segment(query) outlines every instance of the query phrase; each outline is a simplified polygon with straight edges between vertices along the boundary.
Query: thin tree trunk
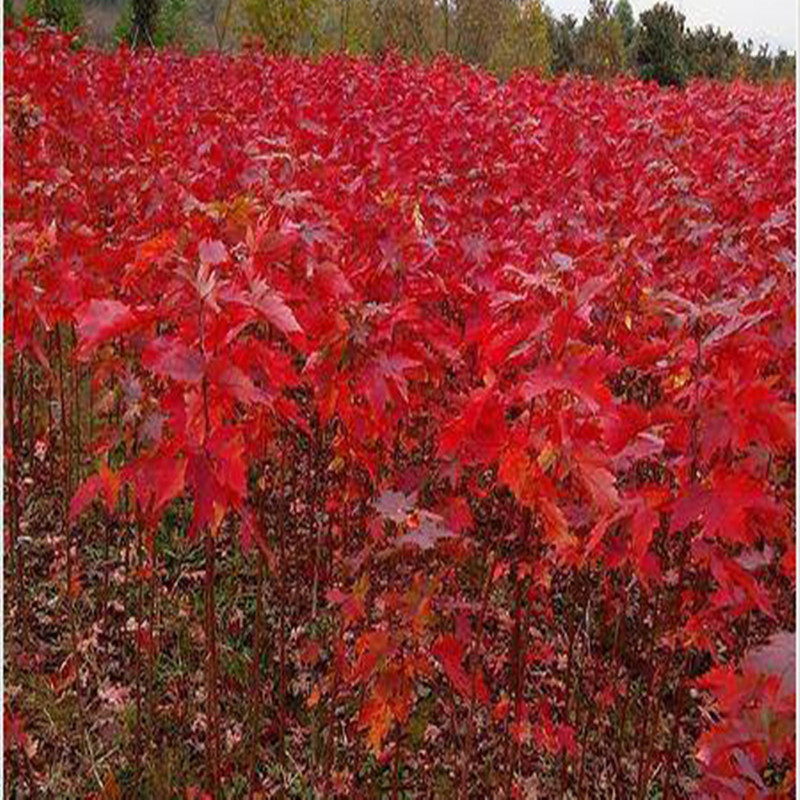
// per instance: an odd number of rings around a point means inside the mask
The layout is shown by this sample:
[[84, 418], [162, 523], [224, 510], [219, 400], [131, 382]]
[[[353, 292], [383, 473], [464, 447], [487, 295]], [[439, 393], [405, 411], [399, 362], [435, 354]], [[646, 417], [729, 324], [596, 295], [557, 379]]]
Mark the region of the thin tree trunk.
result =
[[148, 683], [147, 687], [148, 701], [149, 743], [151, 747], [156, 747], [156, 736], [157, 728], [155, 694], [155, 666], [158, 592], [157, 569], [157, 543], [154, 531], [150, 550], [150, 602], [148, 648]]
[[68, 414], [65, 400], [64, 371], [64, 363], [63, 365], [64, 354], [60, 324], [56, 328], [58, 353], [59, 383], [61, 416], [62, 439], [64, 462], [63, 466], [65, 483], [64, 489], [66, 496], [66, 503], [68, 504], [72, 493], [71, 474], [70, 455], [68, 427]]
[[135, 645], [136, 661], [136, 678], [135, 682], [136, 702], [136, 744], [135, 748], [136, 756], [138, 783], [140, 789], [142, 758], [143, 754], [142, 717], [142, 696], [141, 677], [142, 665], [141, 642], [141, 630], [143, 615], [143, 582], [141, 572], [143, 560], [143, 552], [141, 527], [137, 525], [137, 550], [136, 554], [137, 578], [136, 625], [136, 641]]
[[309, 483], [310, 491], [309, 504], [310, 532], [314, 543], [313, 556], [313, 572], [311, 617], [314, 621], [317, 615], [319, 584], [319, 577], [321, 550], [321, 533], [317, 518], [317, 466], [318, 432], [315, 427], [315, 434], [312, 440], [309, 452]]
[[34, 365], [30, 364], [28, 371], [28, 428], [27, 432], [28, 456], [31, 466], [31, 473], [35, 468], [36, 461], [35, 456], [35, 445], [36, 403], [36, 395], [34, 383], [35, 371]]
[[104, 533], [103, 554], [103, 579], [100, 604], [99, 615], [102, 621], [103, 630], [106, 631], [108, 616], [110, 559], [111, 520], [110, 516], [104, 514], [104, 520], [103, 529]]
[[341, 5], [340, 8], [340, 35], [339, 50], [344, 52], [347, 38], [347, 0], [340, 0]]
[[[335, 713], [340, 683], [341, 665], [344, 655], [344, 643], [342, 631], [337, 627], [333, 648], [334, 666], [334, 683], [328, 718], [327, 752], [325, 760], [323, 787], [326, 794], [330, 792], [331, 773], [335, 762], [335, 743], [336, 739], [335, 722]], [[347, 497], [349, 469], [349, 463], [345, 468], [343, 485], [343, 498], [341, 532], [343, 542], [347, 542], [349, 538], [350, 519], [348, 498]], [[333, 535], [331, 526], [329, 533], [329, 565], [327, 578], [330, 586], [333, 580]]]
[[212, 797], [217, 798], [219, 794], [219, 722], [217, 692], [217, 657], [216, 634], [215, 593], [215, 540], [212, 531], [208, 529], [205, 535], [205, 557], [206, 561], [205, 578], [205, 608], [207, 665], [206, 666], [206, 702], [207, 731], [206, 735], [208, 783]]
[[639, 736], [640, 746], [639, 763], [637, 771], [637, 788], [636, 797], [642, 797], [645, 768], [645, 763], [649, 755], [649, 750], [647, 743], [648, 726], [652, 701], [655, 672], [654, 658], [655, 644], [657, 638], [659, 594], [657, 589], [653, 606], [653, 626], [651, 630], [651, 635], [647, 660], [649, 667], [646, 699]]
[[260, 680], [261, 665], [261, 631], [263, 624], [263, 604], [262, 600], [264, 573], [264, 563], [263, 554], [258, 550], [257, 555], [257, 569], [256, 602], [253, 643], [252, 686], [251, 747], [249, 765], [250, 784], [249, 797], [253, 800], [256, 789], [256, 768], [259, 736], [258, 732], [260, 717], [261, 687]]
[[[74, 419], [74, 439], [76, 452], [75, 457], [75, 470], [76, 484], [81, 481], [82, 452], [81, 441], [81, 424], [79, 383], [80, 385], [80, 368], [78, 364], [75, 364], [73, 370], [73, 390], [75, 414]], [[73, 340], [75, 340], [75, 334], [73, 334]]]
[[215, 18], [215, 31], [217, 42], [218, 51], [222, 51], [229, 27], [231, 13], [233, 4], [233, 0], [226, 0], [225, 10], [221, 20]]
[[279, 556], [280, 563], [279, 596], [279, 732], [280, 736], [279, 749], [279, 754], [281, 766], [281, 796], [284, 796], [285, 788], [284, 784], [286, 768], [286, 752], [285, 748], [286, 720], [285, 708], [286, 698], [286, 643], [285, 639], [286, 619], [286, 572], [285, 527], [286, 505], [285, 497], [286, 481], [286, 454], [287, 444], [282, 449], [279, 486], [280, 490], [278, 509]]
[[578, 772], [578, 786], [577, 791], [578, 797], [582, 800], [585, 796], [583, 790], [587, 758], [587, 743], [594, 716], [594, 706], [592, 702], [596, 688], [599, 671], [596, 668], [593, 672], [592, 683], [592, 687], [588, 696], [589, 707], [587, 709], [586, 718], [580, 748], [580, 764]]
[[[568, 653], [566, 669], [565, 686], [564, 723], [570, 725], [570, 705], [572, 693], [572, 679], [575, 639], [577, 632], [577, 627], [571, 608], [568, 608]], [[562, 796], [566, 791], [568, 775], [568, 752], [564, 748], [561, 759], [561, 777], [560, 781]], [[570, 589], [569, 596], [570, 600], [573, 594], [576, 577], [574, 577]], [[579, 605], [582, 607], [582, 600]]]
[[468, 791], [472, 753], [475, 730], [475, 723], [474, 719], [477, 689], [477, 677], [480, 666], [480, 658], [482, 649], [483, 629], [488, 599], [492, 583], [495, 560], [494, 556], [489, 562], [483, 588], [478, 622], [473, 647], [469, 657], [469, 661], [471, 680], [470, 702], [467, 723], [467, 734], [462, 762], [461, 779], [461, 797], [467, 799]]
[[[523, 610], [526, 603], [527, 577], [520, 582], [518, 572], [518, 562], [515, 567], [515, 625], [512, 641], [512, 676], [514, 695], [514, 722], [519, 725], [524, 694], [524, 666], [525, 630], [527, 623], [523, 626]], [[506, 751], [511, 742], [511, 754], [507, 761], [506, 794], [511, 799], [513, 786], [513, 777], [519, 749], [517, 739], [510, 735], [510, 728]], [[531, 523], [530, 511], [526, 508], [523, 514], [521, 543], [523, 555], [525, 554]]]
[[23, 650], [27, 649], [26, 644], [27, 639], [24, 588], [24, 574], [22, 549], [19, 540], [19, 484], [18, 471], [19, 447], [16, 435], [17, 427], [17, 416], [14, 401], [16, 359], [12, 359], [7, 392], [7, 422], [11, 435], [11, 456], [9, 460], [10, 517], [11, 515], [10, 534], [11, 551], [15, 569], [12, 573], [16, 576], [11, 589], [12, 596], [16, 593], [17, 603], [17, 613], [22, 624], [22, 644]]

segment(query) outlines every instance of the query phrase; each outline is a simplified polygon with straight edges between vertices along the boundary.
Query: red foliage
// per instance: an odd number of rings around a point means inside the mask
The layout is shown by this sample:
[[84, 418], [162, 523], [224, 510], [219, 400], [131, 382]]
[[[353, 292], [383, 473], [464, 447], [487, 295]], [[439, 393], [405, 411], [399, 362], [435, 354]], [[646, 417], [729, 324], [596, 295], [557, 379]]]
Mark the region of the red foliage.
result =
[[[633, 82], [542, 81], [522, 73], [506, 84], [447, 59], [428, 66], [327, 57], [319, 65], [249, 53], [241, 57], [109, 54], [70, 48], [65, 37], [18, 30], [7, 33], [5, 57], [5, 364], [24, 359], [53, 376], [55, 327], [75, 335], [64, 361], [89, 370], [97, 404], [119, 402], [122, 418], [98, 424], [83, 463], [97, 471], [75, 489], [68, 512], [72, 524], [99, 498], [113, 515], [124, 486], [129, 486], [139, 525], [151, 532], [175, 497], [193, 498], [188, 536], [220, 531], [224, 518], [241, 519], [241, 543], [276, 564], [276, 542], [267, 540], [248, 470], [272, 477], [287, 454], [291, 471], [308, 455], [309, 521], [289, 546], [319, 554], [322, 519], [330, 521], [331, 571], [313, 565], [313, 597], [341, 622], [330, 659], [303, 656], [319, 672], [312, 703], [359, 709], [349, 721], [379, 754], [394, 732], [398, 749], [423, 687], [452, 693], [453, 730], [466, 725], [466, 776], [475, 718], [485, 738], [512, 736], [508, 771], [543, 768], [581, 783], [592, 752], [637, 749], [640, 781], [650, 779], [657, 758], [665, 763], [659, 781], [680, 768], [674, 742], [699, 736], [700, 791], [719, 797], [788, 796], [794, 784], [794, 701], [781, 666], [794, 646], [783, 602], [794, 590], [793, 492], [777, 466], [794, 453], [794, 95], [790, 89], [697, 83], [681, 94]], [[689, 667], [710, 664], [698, 685], [712, 691], [720, 717], [701, 732], [687, 714]], [[623, 747], [624, 717], [636, 709], [644, 731], [659, 712], [669, 725]], [[635, 769], [616, 760], [619, 786], [633, 785]], [[767, 764], [785, 767], [780, 789], [768, 786]], [[748, 639], [738, 622], [756, 618], [760, 633]]]

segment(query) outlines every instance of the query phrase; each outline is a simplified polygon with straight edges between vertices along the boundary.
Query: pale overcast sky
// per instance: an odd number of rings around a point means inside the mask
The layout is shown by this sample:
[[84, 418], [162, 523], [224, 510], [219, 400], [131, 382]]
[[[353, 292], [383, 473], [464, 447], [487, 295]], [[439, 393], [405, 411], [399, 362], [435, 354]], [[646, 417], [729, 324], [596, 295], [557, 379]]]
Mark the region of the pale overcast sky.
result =
[[[672, 4], [685, 15], [688, 27], [704, 26], [709, 23], [726, 31], [730, 30], [738, 40], [743, 41], [750, 37], [756, 45], [763, 42], [769, 44], [773, 50], [778, 46], [782, 46], [788, 50], [796, 52], [797, 20], [797, 0], [672, 0]], [[547, 5], [559, 16], [564, 13], [572, 13], [580, 22], [589, 7], [589, 0], [546, 0]], [[629, 0], [637, 16], [642, 11], [654, 5], [655, 0]]]

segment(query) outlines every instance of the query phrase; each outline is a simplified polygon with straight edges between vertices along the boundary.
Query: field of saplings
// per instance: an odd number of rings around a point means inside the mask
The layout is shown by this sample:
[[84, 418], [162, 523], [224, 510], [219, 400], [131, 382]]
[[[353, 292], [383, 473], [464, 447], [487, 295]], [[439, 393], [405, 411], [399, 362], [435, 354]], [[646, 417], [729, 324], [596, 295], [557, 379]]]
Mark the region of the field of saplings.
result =
[[795, 87], [691, 82], [684, 92], [622, 78], [608, 82], [518, 74], [506, 83], [448, 57], [421, 64], [330, 55], [317, 61], [270, 57], [253, 48], [234, 55], [79, 50], [63, 35], [20, 27], [7, 33], [4, 57], [4, 781], [8, 798], [574, 798], [790, 798], [795, 792]]

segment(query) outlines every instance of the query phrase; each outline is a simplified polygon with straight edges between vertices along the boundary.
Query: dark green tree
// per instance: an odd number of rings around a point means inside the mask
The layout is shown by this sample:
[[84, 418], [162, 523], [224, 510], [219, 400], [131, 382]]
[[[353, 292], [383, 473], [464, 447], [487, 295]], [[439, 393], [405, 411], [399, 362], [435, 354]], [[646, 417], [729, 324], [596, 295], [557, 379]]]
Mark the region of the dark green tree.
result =
[[744, 73], [747, 79], [756, 82], [767, 81], [772, 77], [773, 65], [773, 59], [769, 52], [768, 46], [764, 44], [760, 46], [757, 52], [753, 53], [753, 43], [749, 39], [746, 44], [741, 47], [740, 52], [740, 59], [742, 63]]
[[566, 14], [557, 19], [551, 15], [547, 15], [551, 56], [551, 71], [555, 74], [562, 74], [574, 71], [577, 67], [577, 47], [578, 25], [577, 20], [573, 15]]
[[740, 58], [739, 46], [731, 33], [723, 35], [721, 31], [710, 25], [690, 32], [685, 38], [688, 72], [692, 76], [721, 80], [731, 80], [739, 74]]
[[315, 52], [345, 51], [352, 53], [370, 53], [375, 38], [376, 15], [379, 10], [371, 0], [321, 0], [316, 11]]
[[454, 48], [457, 54], [469, 63], [487, 65], [498, 40], [502, 37], [508, 18], [509, 7], [513, 0], [454, 0], [453, 7], [455, 14], [456, 36]]
[[645, 80], [654, 80], [663, 86], [683, 86], [687, 77], [687, 71], [684, 34], [685, 18], [669, 4], [659, 3], [640, 15], [640, 25], [636, 48], [636, 65], [639, 76]]
[[609, 77], [618, 73], [624, 68], [625, 61], [623, 31], [618, 20], [613, 16], [610, 0], [591, 0], [590, 8], [578, 33], [577, 46], [577, 58], [579, 68], [583, 73], [603, 78]]
[[634, 13], [629, 0], [618, 0], [614, 7], [613, 16], [617, 21], [622, 32], [626, 53], [630, 52], [633, 45], [636, 31], [636, 22]]
[[431, 57], [435, 51], [434, 36], [438, 33], [435, 21], [438, 10], [433, 0], [376, 0], [373, 4], [371, 48], [374, 52], [384, 52], [393, 48], [408, 57]]
[[149, 0], [153, 6], [148, 9], [137, 8], [137, 0], [132, 0], [123, 10], [114, 32], [115, 40], [136, 48], [149, 47], [157, 48], [168, 47], [179, 47], [192, 52], [197, 45], [194, 19], [197, 9], [190, 0]]
[[502, 78], [506, 78], [518, 69], [531, 69], [542, 75], [549, 73], [551, 62], [551, 55], [547, 19], [541, 0], [522, 0], [518, 3], [508, 3], [504, 9], [505, 15], [492, 48], [487, 66]]
[[25, 9], [25, 15], [31, 18], [41, 20], [64, 31], [71, 32], [76, 30], [82, 26], [84, 21], [83, 9], [80, 0], [28, 0]]
[[777, 80], [789, 80], [794, 82], [796, 79], [796, 55], [792, 53], [788, 53], [784, 48], [779, 48], [778, 52], [773, 61], [772, 77]]
[[155, 42], [156, 22], [158, 14], [158, 0], [132, 0], [132, 22], [131, 43], [132, 47], [154, 46]]
[[247, 33], [260, 40], [269, 52], [283, 54], [294, 52], [308, 52], [313, 47], [319, 0], [243, 0], [242, 9]]

